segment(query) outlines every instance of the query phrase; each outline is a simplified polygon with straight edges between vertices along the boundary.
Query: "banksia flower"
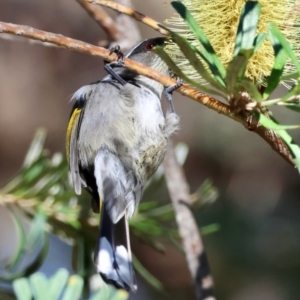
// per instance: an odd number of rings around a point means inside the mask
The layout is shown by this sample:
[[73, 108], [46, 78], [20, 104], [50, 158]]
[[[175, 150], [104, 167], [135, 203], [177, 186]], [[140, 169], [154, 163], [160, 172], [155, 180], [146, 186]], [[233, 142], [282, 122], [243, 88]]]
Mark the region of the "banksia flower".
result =
[[[183, 0], [182, 2], [190, 11], [199, 25], [207, 36], [222, 63], [226, 67], [233, 57], [233, 53], [236, 35], [241, 11], [247, 0]], [[292, 45], [294, 51], [298, 58], [300, 58], [299, 30], [300, 20], [300, 0], [259, 0], [262, 7], [257, 32], [268, 32], [268, 27], [270, 22], [274, 22]], [[249, 79], [255, 82], [261, 82], [270, 75], [274, 62], [274, 51], [268, 39], [266, 39], [250, 60], [247, 66], [245, 76]], [[189, 64], [189, 63], [175, 44], [169, 44], [167, 50], [185, 73], [191, 78], [196, 80], [200, 80], [199, 76]], [[199, 43], [192, 32], [188, 29], [183, 20], [179, 15], [175, 16], [167, 20], [166, 23], [175, 27], [174, 31], [182, 35], [194, 46], [198, 48]], [[294, 69], [292, 64], [288, 63], [284, 72], [289, 72]]]

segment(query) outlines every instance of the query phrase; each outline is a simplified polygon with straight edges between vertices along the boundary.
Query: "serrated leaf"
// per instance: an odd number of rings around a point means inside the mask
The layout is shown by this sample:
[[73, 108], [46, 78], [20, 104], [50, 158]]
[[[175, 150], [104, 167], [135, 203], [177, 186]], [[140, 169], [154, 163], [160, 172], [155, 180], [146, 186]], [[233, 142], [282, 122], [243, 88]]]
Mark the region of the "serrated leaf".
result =
[[247, 1], [245, 5], [242, 10], [240, 19], [238, 27], [236, 39], [235, 43], [234, 56], [236, 56], [243, 50], [249, 50], [254, 51], [254, 45], [261, 41], [262, 36], [258, 37], [259, 40], [255, 40], [257, 26], [259, 19], [261, 7], [260, 3], [255, 1]]
[[133, 258], [133, 264], [138, 273], [152, 286], [158, 290], [163, 291], [164, 289], [164, 288], [161, 282], [150, 273], [148, 271], [133, 254], [132, 260]]
[[82, 278], [80, 276], [76, 275], [71, 275], [68, 281], [68, 283], [66, 289], [63, 295], [62, 300], [75, 300], [79, 299], [82, 292], [83, 286], [84, 283]]
[[274, 35], [270, 29], [269, 30], [269, 35], [272, 46], [274, 50], [275, 59], [274, 60], [274, 64], [270, 75], [268, 79], [267, 80], [267, 86], [265, 91], [263, 95], [263, 99], [265, 100], [269, 98], [270, 94], [273, 92], [280, 82], [283, 73], [287, 58], [286, 52], [284, 50], [278, 39]]
[[14, 293], [15, 293], [18, 300], [32, 300], [32, 295], [30, 286], [28, 280], [25, 278], [21, 278], [13, 281], [13, 287]]
[[297, 70], [298, 74], [300, 74], [300, 64], [294, 52], [293, 51], [291, 46], [287, 39], [284, 36], [280, 31], [275, 23], [271, 22], [269, 26], [269, 32], [279, 41], [281, 45], [284, 49], [289, 58], [290, 58], [292, 62], [295, 66]]
[[184, 5], [184, 4], [178, 1], [172, 1], [171, 4], [173, 7], [184, 20], [195, 36], [199, 41], [202, 47], [200, 51], [203, 58], [208, 65], [211, 72], [215, 78], [217, 82], [219, 82], [222, 86], [226, 86], [225, 85], [224, 79], [226, 75], [226, 71], [222, 63], [218, 57], [203, 30], [201, 29], [192, 15]]

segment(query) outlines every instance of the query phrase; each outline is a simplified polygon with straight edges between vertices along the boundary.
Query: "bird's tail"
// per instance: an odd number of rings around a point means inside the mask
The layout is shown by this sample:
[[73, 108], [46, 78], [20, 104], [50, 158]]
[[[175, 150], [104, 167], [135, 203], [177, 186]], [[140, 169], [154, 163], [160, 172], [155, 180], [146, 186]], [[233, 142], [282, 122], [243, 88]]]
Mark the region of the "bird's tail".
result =
[[129, 231], [128, 222], [126, 214], [115, 224], [112, 221], [106, 209], [105, 202], [100, 212], [101, 213], [100, 230], [94, 257], [96, 269], [105, 282], [112, 284], [118, 288], [124, 289], [128, 291], [137, 291], [137, 286], [132, 263], [132, 257], [130, 245]]

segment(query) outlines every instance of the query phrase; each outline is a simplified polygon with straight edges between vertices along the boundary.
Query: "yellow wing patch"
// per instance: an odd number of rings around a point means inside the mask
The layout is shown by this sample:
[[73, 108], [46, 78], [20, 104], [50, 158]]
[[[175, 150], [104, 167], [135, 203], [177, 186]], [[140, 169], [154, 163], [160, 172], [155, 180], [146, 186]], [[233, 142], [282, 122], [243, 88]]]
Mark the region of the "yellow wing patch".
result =
[[77, 123], [81, 112], [81, 109], [77, 108], [75, 108], [70, 118], [67, 129], [66, 140], [66, 153], [68, 161], [69, 163], [70, 161], [70, 143], [72, 134], [74, 127], [77, 127]]

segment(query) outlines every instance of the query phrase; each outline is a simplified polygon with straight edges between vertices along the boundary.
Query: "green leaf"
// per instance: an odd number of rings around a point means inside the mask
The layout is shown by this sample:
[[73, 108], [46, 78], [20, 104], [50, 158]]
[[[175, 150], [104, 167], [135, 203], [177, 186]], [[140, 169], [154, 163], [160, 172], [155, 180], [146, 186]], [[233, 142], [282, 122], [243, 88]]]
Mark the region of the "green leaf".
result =
[[265, 91], [263, 95], [264, 100], [268, 99], [270, 95], [275, 89], [281, 81], [281, 77], [283, 73], [287, 58], [287, 55], [279, 41], [273, 33], [269, 25], [269, 35], [272, 46], [274, 50], [275, 59], [271, 74], [267, 80], [267, 86]]
[[36, 133], [34, 138], [31, 144], [24, 161], [23, 166], [24, 168], [28, 168], [30, 166], [41, 156], [44, 146], [47, 134], [46, 133], [45, 129], [39, 129]]
[[204, 92], [217, 95], [224, 97], [224, 95], [219, 92], [212, 89], [208, 86], [207, 85], [203, 85], [191, 79], [184, 73], [182, 71], [174, 62], [168, 54], [164, 51], [162, 47], [157, 46], [154, 51], [160, 56], [176, 75], [192, 86], [196, 87], [196, 88], [201, 90]]
[[241, 85], [248, 93], [253, 101], [260, 102], [262, 101], [262, 96], [258, 90], [257, 86], [251, 81], [249, 79], [245, 78], [244, 77], [241, 81]]
[[15, 216], [15, 212], [12, 212], [11, 209], [7, 209], [10, 213], [12, 220], [14, 221], [17, 234], [17, 240], [18, 242], [15, 253], [12, 256], [9, 260], [6, 266], [6, 268], [11, 269], [20, 261], [23, 252], [26, 239], [26, 237], [24, 229], [22, 222], [19, 219], [20, 216]]
[[284, 105], [287, 106], [290, 104], [298, 105], [299, 104], [297, 99], [293, 100], [292, 99], [293, 96], [298, 95], [300, 91], [299, 82], [295, 82], [295, 83], [291, 89], [291, 90], [287, 91], [289, 92], [281, 98], [269, 100], [264, 103], [264, 106], [270, 106], [276, 104]]
[[45, 233], [45, 226], [47, 217], [46, 216], [42, 211], [39, 211], [36, 215], [31, 223], [30, 229], [28, 235], [25, 247], [26, 252], [31, 252], [37, 245], [40, 240], [44, 237]]
[[200, 231], [201, 233], [201, 235], [206, 235], [211, 234], [220, 230], [220, 225], [218, 224], [212, 224], [205, 226], [201, 227]]
[[140, 218], [136, 219], [134, 219], [130, 222], [131, 226], [142, 232], [151, 234], [153, 236], [158, 236], [162, 235], [163, 231], [162, 227], [161, 226], [156, 220], [153, 219], [143, 218], [141, 215]]
[[102, 287], [95, 293], [93, 295], [89, 300], [107, 300], [109, 299], [111, 295], [114, 290], [115, 289], [108, 285], [106, 285]]
[[222, 86], [226, 86], [225, 85], [224, 79], [226, 75], [226, 71], [220, 60], [216, 54], [214, 50], [207, 37], [203, 31], [198, 25], [195, 19], [184, 5], [184, 4], [178, 1], [172, 1], [171, 4], [173, 7], [185, 21], [195, 36], [199, 41], [202, 47], [200, 52], [202, 57], [206, 62], [215, 78]]
[[227, 89], [229, 94], [231, 95], [235, 95], [240, 92], [241, 88], [241, 80], [244, 76], [246, 69], [247, 64], [248, 62], [248, 58], [243, 55], [238, 55], [233, 58], [233, 59], [229, 64], [227, 69], [226, 80]]
[[226, 90], [224, 84], [221, 84], [214, 79], [203, 64], [197, 55], [199, 52], [196, 48], [189, 43], [185, 38], [179, 35], [173, 31], [163, 26], [159, 26], [162, 27], [169, 32], [172, 39], [179, 47], [182, 52], [190, 63], [193, 68], [197, 71], [199, 75], [215, 88], [224, 92], [226, 92]]
[[34, 297], [35, 300], [43, 300], [47, 299], [48, 290], [49, 286], [48, 281], [46, 277], [43, 273], [39, 272], [30, 276], [29, 279]]
[[82, 292], [83, 286], [84, 283], [82, 278], [80, 276], [76, 275], [71, 275], [68, 281], [68, 283], [66, 289], [63, 296], [62, 300], [72, 300], [79, 299]]
[[[275, 130], [276, 132], [286, 144], [287, 146], [290, 150], [293, 156], [295, 165], [296, 165], [299, 171], [300, 171], [300, 149], [298, 145], [294, 143], [294, 142], [291, 136], [284, 130], [285, 128], [290, 126], [281, 126], [271, 119], [269, 119], [262, 114], [259, 114], [259, 121], [263, 126], [267, 128], [272, 129], [276, 128]], [[289, 129], [291, 128], [286, 128]]]
[[[141, 213], [145, 211], [147, 211], [153, 209], [153, 208], [157, 208], [159, 205], [158, 201], [157, 201], [153, 200], [155, 201], [144, 201], [139, 204], [138, 208], [138, 212]], [[131, 218], [129, 222], [131, 222], [132, 219]], [[133, 218], [134, 220], [134, 217]]]
[[138, 273], [152, 286], [158, 290], [163, 291], [164, 291], [164, 288], [161, 282], [150, 273], [145, 268], [135, 256], [133, 254], [132, 258], [133, 260], [133, 264]]
[[240, 19], [238, 27], [236, 39], [235, 43], [234, 56], [236, 56], [243, 50], [251, 50], [253, 53], [255, 45], [257, 49], [257, 47], [262, 40], [262, 36], [258, 36], [255, 40], [257, 26], [259, 19], [261, 7], [260, 3], [255, 1], [247, 1], [245, 5], [242, 10]]
[[273, 37], [274, 37], [279, 41], [281, 45], [284, 49], [286, 53], [291, 60], [292, 62], [295, 66], [297, 70], [298, 74], [300, 74], [300, 64], [294, 52], [293, 51], [291, 46], [287, 39], [284, 36], [280, 31], [275, 23], [271, 22], [269, 26], [269, 33], [271, 33]]
[[269, 129], [275, 130], [277, 133], [277, 131], [286, 130], [295, 129], [300, 128], [300, 125], [281, 125], [273, 121], [273, 120], [266, 117], [262, 114], [260, 114], [259, 117], [259, 122], [265, 127]]
[[299, 80], [299, 75], [298, 71], [294, 71], [296, 72], [293, 72], [285, 74], [282, 75], [281, 80], [284, 81], [290, 80], [292, 79]]
[[259, 33], [255, 38], [253, 46], [254, 44], [254, 52], [256, 52], [260, 46], [261, 46], [267, 37], [269, 35], [266, 33], [261, 33], [263, 32]]
[[43, 165], [41, 164], [33, 164], [35, 165], [31, 165], [31, 166], [24, 175], [24, 180], [26, 183], [30, 183], [35, 180], [42, 175], [45, 171], [45, 169]]
[[47, 256], [49, 247], [49, 239], [47, 235], [45, 235], [43, 241], [43, 246], [37, 257], [33, 262], [33, 263], [27, 266], [26, 267], [23, 271], [15, 276], [19, 277], [31, 274], [37, 270], [38, 270], [45, 260]]
[[47, 297], [45, 297], [45, 299], [52, 300], [58, 300], [60, 295], [62, 292], [68, 280], [69, 274], [69, 273], [66, 269], [60, 268], [49, 280], [49, 286], [47, 292]]
[[28, 280], [25, 278], [21, 278], [13, 281], [13, 288], [15, 293], [18, 300], [32, 300], [32, 295], [30, 286]]
[[115, 293], [107, 300], [124, 300], [128, 299], [128, 292], [127, 292], [124, 290], [116, 290]]
[[72, 264], [73, 268], [76, 272], [78, 274], [81, 276], [84, 276], [85, 272], [85, 247], [84, 238], [80, 235], [79, 234], [76, 238], [76, 242], [73, 248], [72, 255]]
[[285, 107], [293, 111], [300, 113], [300, 103], [287, 103], [287, 102], [283, 104]]
[[291, 98], [296, 95], [299, 95], [300, 91], [300, 85], [298, 81], [296, 81], [290, 91], [279, 100], [278, 102], [283, 102], [287, 101]]

